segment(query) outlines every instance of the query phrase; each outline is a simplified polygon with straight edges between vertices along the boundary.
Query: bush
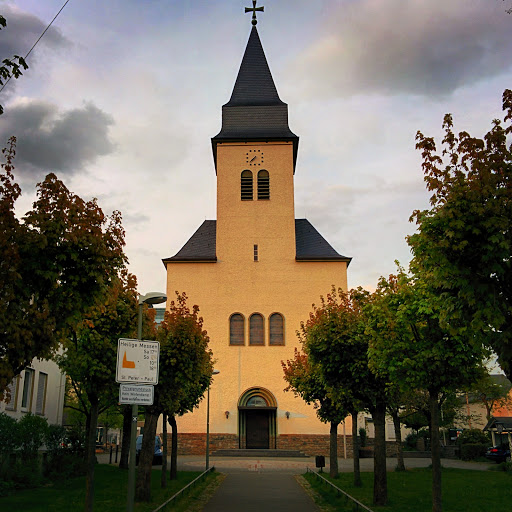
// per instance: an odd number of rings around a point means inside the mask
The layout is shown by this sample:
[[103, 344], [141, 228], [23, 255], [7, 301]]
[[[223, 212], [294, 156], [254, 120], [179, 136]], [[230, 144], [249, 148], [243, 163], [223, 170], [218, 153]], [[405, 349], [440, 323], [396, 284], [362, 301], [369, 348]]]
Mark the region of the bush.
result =
[[0, 477], [4, 476], [5, 469], [8, 468], [10, 455], [20, 446], [20, 438], [17, 432], [17, 423], [15, 419], [4, 413], [0, 413]]
[[44, 443], [48, 429], [48, 423], [46, 418], [45, 418], [29, 413], [25, 415], [18, 421], [17, 426], [18, 433], [20, 440], [20, 451], [23, 460], [36, 459], [38, 454], [38, 451]]
[[418, 433], [409, 433], [405, 438], [404, 442], [405, 448], [411, 450], [416, 450], [417, 448]]
[[39, 459], [36, 454], [36, 457], [32, 457], [27, 459], [17, 460], [14, 466], [11, 470], [11, 478], [16, 488], [21, 489], [37, 487], [41, 485], [43, 480], [41, 472], [40, 463]]
[[462, 460], [473, 460], [484, 456], [486, 452], [487, 448], [487, 444], [479, 443], [468, 443], [466, 444], [461, 444], [460, 449], [460, 455]]
[[13, 491], [15, 487], [13, 482], [9, 481], [0, 480], [0, 497], [8, 496]]
[[501, 463], [496, 465], [489, 468], [492, 471], [497, 471], [512, 472], [512, 462], [503, 462]]
[[485, 444], [486, 447], [490, 446], [491, 440], [488, 434], [478, 429], [467, 429], [460, 433], [457, 440], [457, 444], [461, 446], [465, 444]]
[[57, 425], [49, 425], [45, 437], [45, 442], [47, 450], [47, 456], [43, 466], [43, 472], [46, 477], [52, 480], [63, 479], [79, 476], [85, 474], [85, 462], [83, 456], [83, 452], [77, 448], [81, 443], [71, 441], [68, 432], [63, 426]]
[[360, 429], [359, 427], [360, 446], [363, 447], [367, 446], [366, 445], [367, 437], [367, 433], [365, 428], [361, 427]]

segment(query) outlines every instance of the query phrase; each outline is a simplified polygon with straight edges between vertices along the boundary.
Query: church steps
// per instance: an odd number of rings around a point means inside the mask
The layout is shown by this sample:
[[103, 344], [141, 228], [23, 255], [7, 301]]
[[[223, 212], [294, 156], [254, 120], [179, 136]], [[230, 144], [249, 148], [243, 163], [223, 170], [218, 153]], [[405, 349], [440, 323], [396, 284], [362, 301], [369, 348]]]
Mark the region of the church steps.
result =
[[224, 457], [251, 457], [266, 458], [270, 457], [307, 458], [307, 455], [299, 450], [270, 449], [222, 449], [212, 452], [211, 456]]

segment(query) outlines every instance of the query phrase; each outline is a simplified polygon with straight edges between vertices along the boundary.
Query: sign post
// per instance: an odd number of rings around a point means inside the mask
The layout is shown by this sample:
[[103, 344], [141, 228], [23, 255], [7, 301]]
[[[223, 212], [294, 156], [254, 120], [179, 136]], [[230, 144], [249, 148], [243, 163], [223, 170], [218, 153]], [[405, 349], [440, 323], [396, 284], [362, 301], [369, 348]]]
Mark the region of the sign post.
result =
[[[127, 512], [133, 512], [135, 489], [135, 452], [138, 409], [138, 404], [149, 405], [153, 403], [154, 385], [158, 384], [159, 356], [160, 346], [159, 342], [153, 341], [119, 338], [118, 345], [116, 375], [116, 382], [120, 383], [120, 403], [132, 404], [132, 422], [130, 440], [130, 452], [127, 507]], [[139, 305], [139, 324], [138, 335], [141, 336], [142, 305]]]

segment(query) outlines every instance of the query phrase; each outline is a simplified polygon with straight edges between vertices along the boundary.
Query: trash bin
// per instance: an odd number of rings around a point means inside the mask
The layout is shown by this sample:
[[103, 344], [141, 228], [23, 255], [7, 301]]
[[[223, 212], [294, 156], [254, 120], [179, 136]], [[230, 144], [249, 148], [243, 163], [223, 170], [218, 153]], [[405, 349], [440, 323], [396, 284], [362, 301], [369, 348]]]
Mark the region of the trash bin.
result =
[[325, 467], [325, 456], [316, 456], [315, 461], [316, 459], [316, 466], [317, 468], [321, 468]]

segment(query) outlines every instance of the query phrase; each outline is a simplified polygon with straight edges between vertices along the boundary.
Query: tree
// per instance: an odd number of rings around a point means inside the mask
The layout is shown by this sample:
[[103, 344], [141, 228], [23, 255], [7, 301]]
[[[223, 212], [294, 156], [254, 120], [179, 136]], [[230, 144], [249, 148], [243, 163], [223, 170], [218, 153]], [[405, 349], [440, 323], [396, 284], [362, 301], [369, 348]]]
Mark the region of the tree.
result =
[[[352, 404], [353, 410], [368, 409], [374, 418], [375, 430], [374, 463], [374, 489], [373, 500], [375, 505], [385, 505], [387, 500], [386, 450], [385, 439], [386, 386], [384, 381], [369, 369], [367, 356], [368, 342], [365, 332], [365, 319], [362, 309], [363, 304], [369, 299], [369, 294], [362, 289], [352, 290], [347, 293], [340, 289], [333, 288], [326, 298], [321, 297], [321, 306], [315, 307], [306, 324], [302, 326], [304, 341], [304, 350], [311, 359], [314, 364], [319, 366], [324, 383], [332, 389], [336, 400], [343, 399]], [[357, 431], [353, 441], [357, 439]]]
[[209, 338], [203, 327], [203, 320], [199, 315], [199, 308], [196, 304], [190, 309], [187, 305], [187, 295], [176, 292], [176, 301], [171, 301], [163, 321], [157, 330], [157, 339], [160, 343], [159, 381], [154, 390], [154, 404], [146, 408], [144, 434], [139, 461], [136, 489], [136, 501], [150, 501], [151, 470], [157, 422], [159, 415], [165, 412], [168, 416], [172, 431], [172, 442], [170, 479], [176, 478], [177, 456], [175, 446], [177, 446], [177, 430], [175, 417], [182, 415], [198, 406], [210, 384], [213, 370], [212, 352], [208, 347]]
[[490, 421], [494, 409], [500, 408], [511, 404], [512, 400], [510, 396], [511, 384], [503, 375], [494, 375], [486, 374], [479, 380], [472, 385], [468, 390], [472, 403], [479, 403], [483, 404], [486, 410], [486, 420]]
[[[11, 77], [18, 78], [23, 74], [21, 69], [25, 70], [29, 68], [24, 58], [15, 54], [13, 58], [7, 58], [2, 61], [3, 66], [0, 66], [0, 86], [4, 86]], [[0, 29], [5, 28], [7, 24], [6, 20], [4, 16], [0, 15]], [[2, 105], [0, 105], [0, 116], [4, 110]]]
[[442, 511], [439, 424], [440, 413], [439, 406], [440, 395], [448, 391], [457, 389], [472, 382], [481, 375], [483, 354], [478, 344], [468, 344], [462, 339], [452, 336], [439, 325], [439, 315], [433, 306], [435, 302], [427, 285], [417, 276], [410, 277], [400, 268], [397, 276], [391, 275], [389, 279], [381, 278], [372, 303], [372, 313], [369, 317], [367, 332], [371, 337], [369, 348], [370, 366], [376, 371], [386, 375], [404, 391], [411, 389], [427, 389], [429, 400], [432, 466], [432, 490], [433, 512]]
[[467, 132], [454, 133], [452, 115], [445, 115], [443, 125], [445, 134], [442, 143], [442, 153], [438, 154], [434, 139], [417, 132], [416, 147], [422, 152], [424, 177], [428, 191], [432, 192], [430, 209], [413, 213], [411, 219], [416, 221], [418, 229], [408, 240], [413, 253], [411, 268], [415, 274], [421, 274], [433, 289], [432, 298], [435, 302], [442, 326], [456, 336], [464, 337], [468, 343], [482, 342], [491, 347], [497, 355], [500, 366], [510, 380], [512, 376], [512, 237], [512, 146], [507, 144], [507, 138], [512, 132], [512, 90], [505, 90], [503, 96], [504, 124], [495, 119], [490, 130], [482, 139], [473, 137]]
[[281, 362], [284, 373], [284, 378], [288, 385], [285, 391], [293, 391], [295, 395], [301, 397], [306, 403], [314, 405], [317, 415], [322, 422], [330, 422], [330, 476], [334, 478], [338, 478], [337, 431], [338, 426], [348, 414], [348, 410], [342, 402], [333, 400], [332, 390], [326, 385], [322, 379], [320, 369], [318, 366], [311, 363], [307, 355], [295, 349], [294, 354], [294, 359], [286, 362]]
[[87, 441], [86, 456], [87, 466], [85, 511], [92, 511], [94, 498], [94, 477], [96, 434], [99, 414], [116, 404], [118, 400], [118, 387], [115, 380], [118, 338], [129, 336], [136, 326], [137, 310], [136, 278], [124, 270], [106, 291], [102, 301], [90, 308], [82, 322], [71, 334], [70, 339], [64, 341], [64, 353], [56, 358], [60, 368], [68, 375], [76, 398], [87, 419]]
[[0, 177], [0, 326], [0, 394], [4, 391], [15, 375], [19, 374], [34, 358], [50, 358], [60, 343], [66, 340], [82, 321], [86, 312], [97, 303], [125, 264], [126, 259], [123, 252], [124, 234], [120, 212], [113, 212], [111, 217], [105, 216], [95, 200], [85, 201], [68, 190], [54, 174], [49, 174], [37, 187], [37, 197], [32, 209], [19, 221], [14, 212], [15, 202], [22, 192], [13, 177], [16, 140], [13, 136], [4, 152], [5, 159]]

